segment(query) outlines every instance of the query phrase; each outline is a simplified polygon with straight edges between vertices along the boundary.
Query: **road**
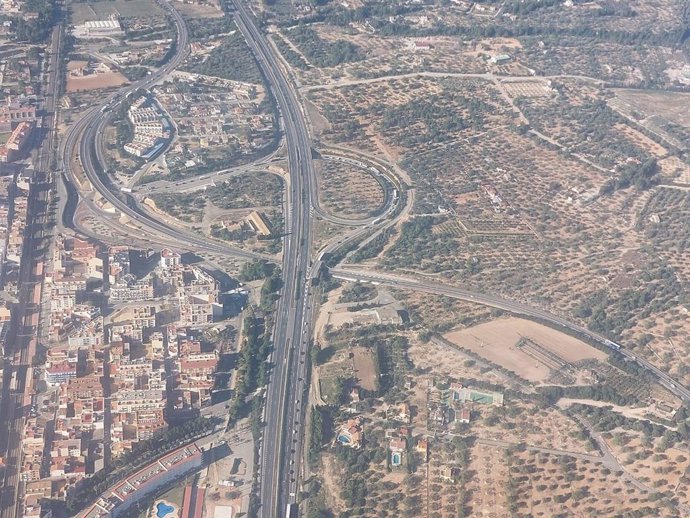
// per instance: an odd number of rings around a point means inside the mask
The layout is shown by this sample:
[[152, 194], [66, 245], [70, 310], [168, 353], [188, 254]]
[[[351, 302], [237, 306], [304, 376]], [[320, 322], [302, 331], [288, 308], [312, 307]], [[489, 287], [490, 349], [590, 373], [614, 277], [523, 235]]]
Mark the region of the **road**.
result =
[[636, 363], [654, 377], [661, 385], [684, 401], [690, 401], [690, 390], [650, 363], [606, 338], [564, 318], [532, 306], [489, 294], [484, 294], [425, 280], [420, 280], [368, 271], [340, 268], [332, 270], [333, 276], [339, 279], [360, 282], [366, 282], [385, 285], [397, 288], [436, 294], [497, 308], [514, 314], [523, 315], [534, 318], [558, 328], [566, 330], [600, 344], [610, 349], [616, 349], [626, 359]]

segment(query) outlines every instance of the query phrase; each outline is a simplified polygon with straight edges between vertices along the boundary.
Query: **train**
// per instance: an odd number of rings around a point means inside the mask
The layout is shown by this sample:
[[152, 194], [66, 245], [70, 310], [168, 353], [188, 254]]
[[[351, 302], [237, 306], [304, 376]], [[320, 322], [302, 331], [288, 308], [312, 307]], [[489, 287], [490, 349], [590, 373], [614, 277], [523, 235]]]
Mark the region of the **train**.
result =
[[621, 349], [620, 345], [610, 340], [605, 340], [605, 345], [612, 349], [617, 351]]

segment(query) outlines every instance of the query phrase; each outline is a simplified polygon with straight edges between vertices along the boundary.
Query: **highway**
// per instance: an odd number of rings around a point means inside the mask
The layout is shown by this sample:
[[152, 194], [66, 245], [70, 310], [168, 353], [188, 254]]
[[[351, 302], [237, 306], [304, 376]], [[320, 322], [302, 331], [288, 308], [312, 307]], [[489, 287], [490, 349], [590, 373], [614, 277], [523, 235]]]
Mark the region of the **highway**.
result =
[[285, 447], [288, 437], [301, 435], [301, 424], [305, 406], [302, 402], [306, 387], [304, 377], [294, 376], [300, 369], [300, 358], [305, 358], [311, 333], [311, 311], [306, 311], [311, 305], [312, 290], [307, 280], [309, 273], [312, 237], [311, 202], [315, 183], [309, 133], [298, 100], [267, 40], [257, 27], [252, 15], [240, 0], [233, 0], [235, 20], [255, 57], [274, 96], [282, 116], [287, 148], [289, 173], [288, 210], [285, 216], [286, 232], [282, 264], [284, 284], [276, 313], [276, 322], [273, 334], [272, 372], [266, 392], [264, 415], [265, 424], [260, 452], [260, 507], [257, 515], [266, 518], [275, 518], [283, 515], [287, 504], [296, 501], [297, 473], [290, 474], [287, 467], [299, 462], [299, 453]]
[[616, 350], [628, 360], [636, 363], [652, 375], [661, 385], [686, 402], [690, 401], [690, 390], [650, 363], [627, 350], [620, 344], [615, 343], [604, 337], [584, 327], [541, 309], [493, 295], [470, 291], [444, 284], [369, 271], [353, 269], [340, 268], [332, 269], [331, 274], [338, 279], [356, 282], [364, 282], [385, 285], [397, 288], [441, 295], [465, 301], [497, 308], [515, 314], [537, 319], [558, 329], [561, 328], [586, 338], [612, 350]]

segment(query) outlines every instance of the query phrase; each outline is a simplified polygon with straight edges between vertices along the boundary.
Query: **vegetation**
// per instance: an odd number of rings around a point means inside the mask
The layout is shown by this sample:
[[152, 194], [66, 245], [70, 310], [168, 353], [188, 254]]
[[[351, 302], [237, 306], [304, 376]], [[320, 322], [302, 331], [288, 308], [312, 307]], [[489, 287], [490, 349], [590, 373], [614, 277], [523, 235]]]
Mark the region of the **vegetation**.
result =
[[267, 358], [271, 349], [270, 335], [266, 330], [266, 320], [253, 316], [247, 316], [243, 322], [244, 340], [237, 369], [235, 391], [229, 412], [230, 417], [233, 421], [251, 409], [249, 397], [257, 388], [264, 386], [267, 380], [268, 369]]
[[224, 16], [216, 18], [190, 18], [186, 20], [190, 38], [194, 40], [203, 40], [207, 39], [231, 32], [237, 28], [231, 16]]
[[608, 181], [600, 190], [600, 194], [605, 195], [610, 194], [619, 189], [625, 189], [634, 185], [637, 190], [645, 190], [655, 185], [658, 181], [658, 176], [659, 168], [655, 158], [650, 158], [639, 164], [627, 164], [622, 167], [617, 179]]
[[262, 260], [257, 260], [252, 262], [243, 264], [239, 274], [239, 279], [243, 282], [247, 282], [259, 279], [263, 279], [271, 277], [275, 274], [277, 268], [275, 264]]
[[23, 12], [33, 12], [37, 14], [36, 18], [27, 19], [24, 17], [15, 18], [15, 38], [20, 41], [26, 41], [30, 43], [40, 43], [44, 42], [49, 38], [52, 28], [57, 20], [58, 10], [56, 6], [56, 2], [52, 0], [27, 0], [23, 6]]
[[633, 325], [636, 319], [645, 318], [652, 314], [663, 311], [679, 301], [679, 297], [684, 297], [684, 290], [674, 270], [666, 265], [655, 269], [642, 272], [640, 287], [626, 290], [622, 292], [615, 297], [606, 290], [599, 290], [588, 297], [576, 310], [576, 315], [582, 318], [586, 318], [590, 329], [608, 336], [615, 340], [620, 338], [623, 331]]
[[256, 207], [274, 207], [282, 205], [283, 187], [283, 182], [281, 178], [271, 173], [249, 173], [231, 177], [214, 187], [208, 188], [205, 192], [208, 199], [216, 206], [223, 209], [234, 209]]
[[346, 286], [343, 290], [338, 302], [340, 303], [363, 302], [367, 301], [375, 297], [378, 293], [376, 288], [372, 285], [360, 283], [353, 283]]
[[294, 50], [281, 36], [277, 36], [272, 39], [282, 55], [292, 67], [302, 70], [308, 70], [310, 66], [299, 53]]
[[395, 226], [390, 226], [381, 232], [367, 244], [358, 249], [352, 256], [352, 261], [357, 263], [373, 258], [379, 255], [390, 240], [397, 232]]
[[319, 37], [315, 30], [305, 25], [300, 24], [287, 32], [288, 36], [303, 53], [311, 63], [318, 67], [333, 67], [344, 63], [358, 61], [363, 58], [359, 48], [351, 42], [343, 40], [337, 40], [333, 42], [327, 41]]
[[228, 28], [230, 32], [234, 30], [234, 33], [224, 38], [221, 44], [212, 50], [210, 54], [202, 61], [192, 61], [185, 69], [190, 72], [238, 81], [259, 84], [263, 82], [262, 75], [255, 59], [241, 33], [233, 22]]
[[164, 193], [156, 193], [151, 195], [151, 199], [155, 202], [157, 208], [183, 221], [190, 223], [200, 222], [203, 216], [203, 212], [206, 205], [206, 201], [204, 197], [198, 193], [189, 193], [185, 194], [179, 193], [172, 194]]

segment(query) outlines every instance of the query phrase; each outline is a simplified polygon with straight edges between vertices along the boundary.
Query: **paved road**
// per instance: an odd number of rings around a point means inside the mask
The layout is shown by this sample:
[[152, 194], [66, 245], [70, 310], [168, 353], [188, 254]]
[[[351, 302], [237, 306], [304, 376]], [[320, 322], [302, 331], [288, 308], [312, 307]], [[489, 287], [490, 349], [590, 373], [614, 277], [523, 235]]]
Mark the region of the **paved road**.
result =
[[[273, 336], [274, 350], [272, 357], [273, 368], [267, 389], [264, 413], [265, 426], [260, 451], [260, 507], [258, 513], [262, 518], [275, 518], [283, 515], [288, 504], [295, 501], [301, 445], [301, 424], [304, 412], [306, 365], [302, 360], [306, 357], [312, 322], [312, 288], [308, 282], [312, 236], [311, 201], [315, 195], [315, 180], [309, 134], [299, 102], [271, 47], [257, 26], [253, 15], [240, 0], [233, 0], [235, 20], [257, 61], [275, 98], [282, 116], [288, 155], [288, 165], [290, 177], [283, 258], [283, 288], [276, 312], [276, 323]], [[292, 447], [286, 448], [289, 439]]]
[[441, 295], [501, 309], [512, 313], [531, 317], [560, 328], [573, 332], [618, 352], [630, 361], [634, 361], [652, 375], [664, 387], [684, 401], [690, 401], [690, 390], [650, 363], [602, 336], [566, 319], [535, 307], [513, 301], [497, 296], [470, 291], [426, 280], [420, 280], [356, 269], [337, 268], [332, 271], [334, 277], [345, 280], [376, 283], [403, 289], [407, 289]]

